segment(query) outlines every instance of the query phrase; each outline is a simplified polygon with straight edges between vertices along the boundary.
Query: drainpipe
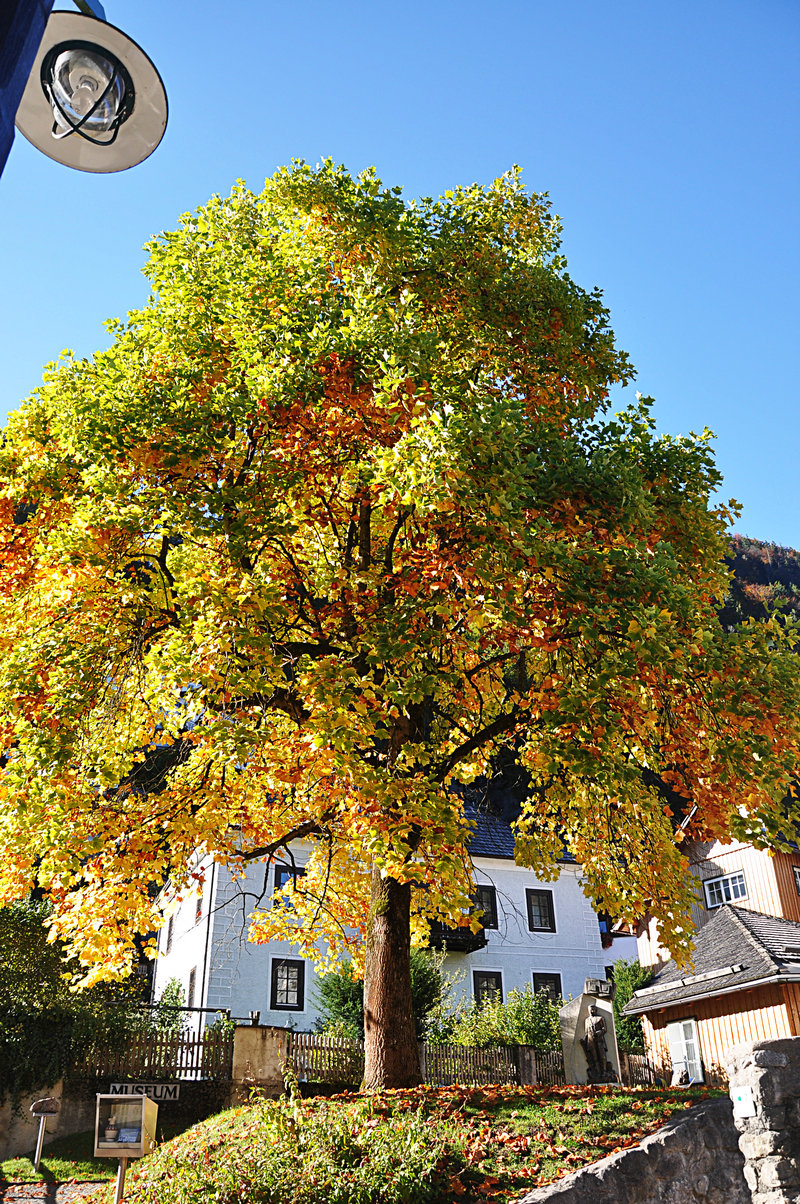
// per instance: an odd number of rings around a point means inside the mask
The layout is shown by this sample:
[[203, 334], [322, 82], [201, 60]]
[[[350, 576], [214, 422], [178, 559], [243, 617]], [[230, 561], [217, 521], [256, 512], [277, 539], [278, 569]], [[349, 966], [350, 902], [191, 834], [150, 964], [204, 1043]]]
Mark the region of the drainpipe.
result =
[[[206, 937], [201, 982], [200, 998], [202, 1007], [208, 1007], [207, 989], [208, 984], [210, 940], [213, 920], [215, 880], [217, 876], [218, 864], [213, 862], [210, 882]], [[202, 1023], [202, 1014], [199, 1023]]]

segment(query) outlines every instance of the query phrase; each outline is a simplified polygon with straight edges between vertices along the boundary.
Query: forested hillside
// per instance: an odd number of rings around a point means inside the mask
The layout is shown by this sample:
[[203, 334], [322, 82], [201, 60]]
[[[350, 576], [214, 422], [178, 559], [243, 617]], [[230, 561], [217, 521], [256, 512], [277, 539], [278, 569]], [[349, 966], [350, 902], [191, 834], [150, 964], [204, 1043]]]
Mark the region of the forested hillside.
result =
[[800, 617], [800, 552], [792, 549], [734, 534], [731, 540], [728, 562], [734, 573], [730, 593], [719, 615], [724, 627], [731, 627], [749, 617], [764, 618], [768, 607], [774, 606]]

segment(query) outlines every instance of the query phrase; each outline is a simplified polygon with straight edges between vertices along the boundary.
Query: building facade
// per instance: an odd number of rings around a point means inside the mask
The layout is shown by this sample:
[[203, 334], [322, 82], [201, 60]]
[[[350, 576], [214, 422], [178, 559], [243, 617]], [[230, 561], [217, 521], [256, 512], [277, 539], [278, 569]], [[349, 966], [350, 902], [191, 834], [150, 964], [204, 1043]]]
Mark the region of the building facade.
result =
[[768, 852], [743, 843], [697, 842], [690, 850], [690, 868], [697, 892], [692, 917], [697, 936], [692, 968], [679, 968], [659, 941], [657, 925], [651, 919], [640, 926], [638, 940], [639, 960], [657, 971], [652, 986], [638, 992], [625, 1009], [627, 1014], [640, 1016], [649, 1057], [671, 1077], [723, 1082], [726, 1050], [741, 1042], [800, 1035], [800, 852]]
[[[443, 969], [453, 982], [453, 999], [479, 999], [490, 992], [499, 992], [505, 1000], [510, 990], [527, 986], [566, 998], [581, 994], [586, 977], [604, 977], [616, 958], [637, 956], [634, 937], [604, 938], [597, 916], [583, 890], [579, 866], [565, 859], [557, 881], [546, 883], [513, 862], [513, 837], [507, 823], [492, 816], [483, 816], [471, 844], [478, 900], [484, 913], [482, 933], [477, 938], [467, 930], [435, 931], [431, 944], [447, 947]], [[183, 899], [160, 933], [154, 985], [154, 998], [159, 998], [169, 980], [177, 979], [183, 986], [187, 1006], [224, 1010], [243, 1020], [258, 1011], [261, 1023], [311, 1030], [321, 1018], [316, 1000], [317, 977], [311, 963], [301, 958], [287, 941], [256, 945], [246, 941], [249, 915], [301, 869], [309, 851], [299, 844], [293, 850], [294, 866], [287, 861], [249, 864], [244, 877], [235, 878], [223, 867], [208, 865], [203, 889]]]
[[[800, 852], [768, 852], [740, 842], [725, 843], [714, 841], [693, 843], [688, 852], [690, 869], [696, 888], [696, 902], [692, 910], [692, 920], [695, 931], [699, 932], [723, 904], [730, 903], [741, 908], [800, 922]], [[648, 918], [638, 928], [638, 956], [642, 965], [658, 968], [670, 960], [669, 951], [660, 944], [656, 922]]]

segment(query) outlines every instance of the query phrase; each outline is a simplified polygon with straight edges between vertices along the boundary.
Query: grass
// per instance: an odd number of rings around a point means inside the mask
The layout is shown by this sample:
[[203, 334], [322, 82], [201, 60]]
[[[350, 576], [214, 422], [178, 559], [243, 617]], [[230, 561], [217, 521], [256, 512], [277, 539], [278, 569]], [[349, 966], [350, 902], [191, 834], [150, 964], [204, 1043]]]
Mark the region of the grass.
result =
[[[115, 1158], [97, 1158], [93, 1157], [94, 1133], [90, 1131], [57, 1139], [45, 1145], [38, 1173], [33, 1170], [33, 1150], [29, 1156], [21, 1156], [0, 1162], [0, 1186], [10, 1183], [64, 1182], [72, 1179], [89, 1181], [93, 1180], [102, 1181], [115, 1178], [118, 1164]], [[159, 1124], [159, 1139], [166, 1142], [186, 1127], [175, 1123]]]
[[[182, 1134], [131, 1169], [126, 1187], [126, 1204], [275, 1204], [480, 1204], [484, 1201], [505, 1202], [620, 1148], [633, 1145], [676, 1113], [715, 1093], [700, 1089], [632, 1090], [613, 1088], [425, 1088], [366, 1096], [350, 1095], [321, 1099], [259, 1103], [220, 1114]], [[108, 1189], [99, 1198], [105, 1202], [113, 1197]]]
[[698, 1089], [677, 1091], [566, 1087], [543, 1089], [486, 1089], [447, 1102], [442, 1112], [461, 1111], [473, 1134], [459, 1178], [467, 1189], [465, 1198], [505, 1198], [510, 1189], [515, 1194], [550, 1182], [576, 1169], [639, 1142], [646, 1135], [662, 1126], [670, 1117], [712, 1095], [725, 1094]]

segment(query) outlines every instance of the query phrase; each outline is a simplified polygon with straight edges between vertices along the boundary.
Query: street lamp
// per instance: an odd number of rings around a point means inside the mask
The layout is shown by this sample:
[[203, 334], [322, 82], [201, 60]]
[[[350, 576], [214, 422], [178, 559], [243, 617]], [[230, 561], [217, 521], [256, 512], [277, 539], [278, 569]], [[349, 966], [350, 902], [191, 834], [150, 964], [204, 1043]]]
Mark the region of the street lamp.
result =
[[159, 73], [147, 55], [132, 39], [100, 17], [91, 14], [56, 11], [49, 18], [16, 114], [16, 127], [39, 150], [59, 162], [80, 170], [100, 173], [113, 172], [132, 167], [147, 158], [161, 141], [166, 127], [168, 110], [166, 94]]

